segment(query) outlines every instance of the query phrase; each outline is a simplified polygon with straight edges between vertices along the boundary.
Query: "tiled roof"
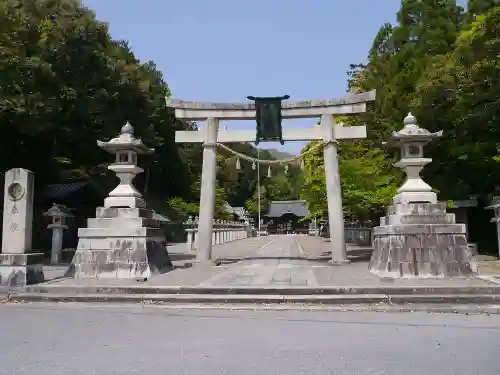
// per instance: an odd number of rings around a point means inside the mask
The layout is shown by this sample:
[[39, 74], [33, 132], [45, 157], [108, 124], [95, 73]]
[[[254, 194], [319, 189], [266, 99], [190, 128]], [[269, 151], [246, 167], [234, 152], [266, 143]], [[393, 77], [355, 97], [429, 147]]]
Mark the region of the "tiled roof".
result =
[[266, 216], [275, 218], [283, 216], [285, 214], [293, 214], [298, 217], [306, 217], [309, 213], [306, 201], [300, 200], [296, 200], [292, 201], [271, 201], [269, 205], [269, 209]]

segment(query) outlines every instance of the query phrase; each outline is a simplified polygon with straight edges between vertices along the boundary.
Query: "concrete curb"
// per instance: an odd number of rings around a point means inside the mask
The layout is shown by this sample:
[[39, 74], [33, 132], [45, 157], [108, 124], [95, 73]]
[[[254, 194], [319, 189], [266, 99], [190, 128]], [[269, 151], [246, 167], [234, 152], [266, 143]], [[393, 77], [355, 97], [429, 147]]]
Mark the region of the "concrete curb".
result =
[[138, 285], [121, 286], [105, 285], [74, 285], [41, 284], [14, 289], [0, 289], [0, 293], [63, 294], [75, 295], [80, 294], [120, 294], [143, 295], [223, 295], [231, 296], [236, 295], [251, 295], [258, 296], [275, 295], [298, 296], [318, 296], [325, 295], [329, 296], [344, 295], [425, 295], [500, 295], [500, 285], [470, 286], [340, 286], [318, 287], [306, 287], [274, 286], [270, 287], [250, 286], [224, 287], [214, 286], [160, 286]]
[[[351, 304], [335, 305], [296, 303], [264, 304], [243, 303], [239, 304], [235, 303], [218, 304], [210, 303], [156, 303], [149, 301], [145, 301], [141, 304], [135, 303], [116, 303], [115, 305], [123, 308], [140, 306], [142, 308], [182, 311], [269, 311], [277, 312], [288, 311], [317, 312], [362, 312], [385, 313], [421, 313], [423, 312], [433, 314], [461, 314], [470, 315], [485, 314], [489, 315], [496, 314], [500, 314], [500, 305], [486, 304], [411, 304], [401, 305], [385, 303], [373, 304]], [[89, 308], [102, 306], [102, 303], [83, 303], [74, 301], [68, 305], [72, 307], [84, 306]], [[39, 301], [37, 305], [53, 307], [55, 302], [45, 301]], [[27, 301], [14, 302], [16, 304], [32, 303]]]
[[243, 304], [289, 304], [336, 305], [357, 304], [361, 305], [372, 304], [453, 304], [457, 305], [468, 304], [500, 304], [500, 295], [494, 294], [445, 294], [441, 295], [423, 294], [392, 295], [378, 294], [360, 294], [322, 295], [286, 295], [272, 294], [266, 295], [236, 294], [232, 295], [224, 294], [150, 294], [88, 293], [67, 294], [59, 293], [38, 293], [23, 292], [9, 294], [4, 302], [90, 302], [95, 303], [99, 302], [114, 303], [150, 303], [163, 304], [178, 303]]
[[156, 308], [172, 310], [216, 310], [243, 311], [247, 310], [256, 311], [296, 311], [319, 312], [366, 312], [413, 313], [423, 312], [430, 313], [463, 314], [500, 314], [500, 305], [476, 305], [472, 304], [458, 305], [447, 304], [443, 305], [437, 304], [409, 304], [405, 305], [387, 304], [381, 304], [359, 305], [355, 304], [337, 305], [321, 305], [299, 304], [259, 304], [228, 304], [220, 305], [204, 303], [205, 304], [188, 304], [175, 303], [171, 304], [144, 304], [143, 307], [148, 308]]

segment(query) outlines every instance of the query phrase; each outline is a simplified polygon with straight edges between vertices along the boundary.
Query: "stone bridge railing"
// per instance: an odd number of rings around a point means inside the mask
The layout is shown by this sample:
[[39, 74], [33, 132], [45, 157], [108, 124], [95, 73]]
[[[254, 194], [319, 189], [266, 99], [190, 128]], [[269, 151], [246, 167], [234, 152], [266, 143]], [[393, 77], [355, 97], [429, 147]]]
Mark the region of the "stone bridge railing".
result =
[[[248, 237], [249, 226], [247, 224], [233, 221], [218, 220], [214, 220], [213, 223], [212, 244], [216, 245], [222, 244], [246, 238]], [[191, 217], [184, 223], [185, 227], [186, 237], [186, 242], [188, 250], [194, 250], [198, 248], [197, 244], [198, 242], [198, 217], [193, 218]]]

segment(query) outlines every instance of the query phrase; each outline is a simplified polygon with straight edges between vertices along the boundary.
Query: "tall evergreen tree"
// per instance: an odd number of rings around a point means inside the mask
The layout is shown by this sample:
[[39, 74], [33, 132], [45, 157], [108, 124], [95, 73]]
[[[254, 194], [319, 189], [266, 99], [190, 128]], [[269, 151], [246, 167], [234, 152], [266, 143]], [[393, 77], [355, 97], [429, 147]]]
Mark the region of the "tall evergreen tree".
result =
[[469, 21], [473, 20], [477, 15], [485, 14], [493, 8], [500, 5], [500, 0], [467, 0], [467, 16]]
[[389, 132], [394, 130], [401, 126], [402, 120], [410, 109], [410, 105], [416, 83], [433, 56], [447, 53], [450, 49], [455, 40], [460, 27], [463, 11], [454, 0], [403, 0], [397, 16], [397, 25], [384, 24], [376, 36], [369, 54], [368, 64], [362, 75], [364, 81], [362, 85], [364, 89], [377, 89], [377, 100], [371, 120], [371, 135], [378, 139], [385, 138]]

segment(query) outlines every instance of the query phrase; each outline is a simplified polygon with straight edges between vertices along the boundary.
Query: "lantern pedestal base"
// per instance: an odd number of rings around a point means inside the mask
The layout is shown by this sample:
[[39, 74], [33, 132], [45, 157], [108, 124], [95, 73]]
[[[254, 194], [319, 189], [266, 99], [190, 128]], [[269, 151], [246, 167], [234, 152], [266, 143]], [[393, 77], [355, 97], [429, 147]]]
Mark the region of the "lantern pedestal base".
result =
[[409, 203], [390, 206], [387, 211], [387, 216], [381, 218], [381, 225], [373, 229], [373, 253], [369, 265], [370, 272], [384, 278], [432, 278], [465, 277], [474, 275], [477, 269], [477, 265], [468, 245], [466, 237], [466, 229], [464, 224], [455, 224], [455, 215], [446, 213], [446, 203]]
[[164, 231], [161, 227], [161, 221], [154, 218], [154, 211], [142, 208], [129, 208], [114, 207], [110, 208], [97, 208], [96, 218], [88, 219], [88, 227], [78, 229], [79, 242], [68, 274], [76, 278], [138, 279], [148, 279], [152, 274], [165, 272], [171, 269], [172, 264], [167, 251]]
[[44, 253], [32, 253], [16, 254], [0, 253], [0, 286], [5, 287], [23, 287], [27, 285], [44, 282], [43, 261]]

